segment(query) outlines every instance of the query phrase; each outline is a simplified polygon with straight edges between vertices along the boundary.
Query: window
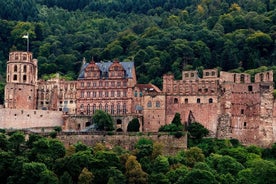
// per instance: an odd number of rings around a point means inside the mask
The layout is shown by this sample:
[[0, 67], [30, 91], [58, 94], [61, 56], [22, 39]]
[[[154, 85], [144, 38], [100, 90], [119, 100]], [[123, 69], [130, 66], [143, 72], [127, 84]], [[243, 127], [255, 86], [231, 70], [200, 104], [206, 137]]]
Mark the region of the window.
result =
[[81, 111], [82, 109], [83, 111], [84, 106], [82, 103], [80, 106]]
[[215, 71], [212, 71], [212, 74], [210, 75], [215, 76]]
[[143, 95], [142, 91], [140, 91], [139, 96], [142, 97]]
[[121, 82], [117, 82], [117, 87], [121, 87]]
[[209, 76], [209, 72], [206, 72], [205, 75], [208, 76]]
[[197, 103], [200, 103], [200, 98], [197, 98]]
[[260, 75], [260, 80], [261, 82], [264, 81], [264, 74], [262, 72]]
[[111, 91], [111, 97], [114, 97], [114, 91]]
[[243, 83], [245, 82], [245, 75], [243, 74], [241, 74], [240, 78], [240, 82]]
[[125, 91], [123, 91], [123, 97], [127, 97], [127, 92]]
[[114, 104], [112, 104], [111, 107], [111, 114], [114, 114]]
[[103, 106], [102, 108], [102, 104], [99, 104], [99, 109], [102, 110]]
[[90, 87], [91, 83], [89, 82], [87, 82], [87, 87]]
[[148, 100], [147, 107], [152, 107], [152, 103], [153, 102], [149, 101]]
[[87, 113], [89, 116], [90, 112], [90, 104], [88, 104], [87, 107]]
[[248, 126], [247, 125], [246, 121], [245, 123], [244, 121], [244, 127]]
[[124, 88], [125, 87], [127, 87], [127, 82], [125, 80], [123, 83]]
[[99, 97], [102, 97], [102, 91], [99, 91]]
[[87, 98], [90, 98], [90, 94], [92, 93], [88, 92], [87, 93]]
[[25, 64], [23, 67], [23, 72], [26, 73], [27, 71], [27, 66]]
[[156, 101], [156, 107], [160, 107], [160, 101]]
[[174, 98], [174, 104], [177, 104], [178, 103], [178, 99], [176, 98]]
[[26, 82], [27, 80], [27, 76], [25, 75], [23, 75], [23, 82]]
[[213, 99], [211, 98], [209, 98], [209, 103], [213, 103]]
[[13, 80], [17, 81], [15, 80], [17, 80], [17, 75], [15, 75], [17, 74], [13, 75]]
[[111, 86], [114, 87], [115, 87], [115, 82], [113, 82], [115, 81], [111, 82]]
[[253, 91], [253, 87], [250, 85], [249, 87], [248, 85], [248, 90], [249, 92]]
[[96, 93], [97, 94], [94, 90], [93, 95], [93, 97], [96, 97]]
[[81, 98], [84, 98], [84, 91], [81, 91]]
[[109, 86], [108, 82], [105, 82], [105, 86], [108, 87]]
[[105, 104], [105, 112], [108, 112], [108, 104]]
[[136, 98], [138, 94], [137, 91], [135, 91], [134, 95]]
[[120, 97], [121, 96], [121, 92], [119, 91], [117, 91], [117, 97]]
[[191, 73], [191, 77], [194, 77], [194, 73]]
[[188, 98], [185, 98], [184, 102], [186, 103], [184, 104], [188, 104]]
[[117, 114], [120, 114], [120, 104], [118, 102], [117, 107]]
[[244, 114], [244, 109], [241, 109], [241, 114]]
[[84, 82], [81, 82], [81, 87], [84, 87]]
[[14, 72], [17, 72], [18, 68], [16, 64], [14, 67]]
[[97, 86], [95, 81], [93, 84], [93, 87], [96, 87]]
[[105, 97], [108, 97], [108, 91], [105, 91]]
[[101, 87], [103, 86], [102, 81], [99, 82], [99, 83], [100, 88]]
[[123, 106], [123, 114], [126, 114], [126, 103], [124, 103]]
[[93, 114], [95, 113], [96, 109], [96, 104], [93, 104], [92, 110]]

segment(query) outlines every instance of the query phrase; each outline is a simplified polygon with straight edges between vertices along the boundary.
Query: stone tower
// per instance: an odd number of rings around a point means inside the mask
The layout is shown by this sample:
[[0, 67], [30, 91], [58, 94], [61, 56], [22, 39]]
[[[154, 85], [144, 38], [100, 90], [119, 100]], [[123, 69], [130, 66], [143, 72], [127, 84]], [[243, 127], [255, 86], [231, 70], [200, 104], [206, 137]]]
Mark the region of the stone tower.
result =
[[6, 77], [5, 96], [5, 108], [18, 109], [36, 109], [36, 97], [37, 69], [37, 60], [32, 58], [32, 53], [28, 52], [14, 51], [9, 54], [9, 60], [7, 63]]

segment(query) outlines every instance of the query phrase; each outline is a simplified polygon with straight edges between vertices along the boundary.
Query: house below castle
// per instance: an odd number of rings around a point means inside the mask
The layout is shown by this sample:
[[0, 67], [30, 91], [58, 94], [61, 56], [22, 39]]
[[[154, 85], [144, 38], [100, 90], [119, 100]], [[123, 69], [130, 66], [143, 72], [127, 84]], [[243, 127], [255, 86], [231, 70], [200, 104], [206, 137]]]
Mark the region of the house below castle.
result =
[[111, 114], [116, 125], [116, 131], [126, 132], [128, 124], [133, 118], [138, 118], [140, 122], [140, 131], [147, 132], [157, 132], [161, 125], [170, 124], [175, 114], [180, 113], [182, 122], [188, 125], [195, 121], [199, 122], [209, 129], [213, 137], [221, 138], [236, 138], [245, 144], [257, 144], [261, 146], [268, 146], [276, 141], [276, 106], [273, 94], [274, 87], [272, 71], [255, 74], [253, 83], [250, 75], [245, 73], [238, 73], [220, 72], [216, 69], [204, 69], [201, 79], [196, 71], [182, 71], [182, 80], [175, 80], [173, 74], [164, 74], [163, 79], [163, 86], [162, 90], [152, 84], [137, 84], [134, 62], [121, 62], [117, 61], [96, 63], [92, 59], [89, 63], [84, 60], [77, 81], [66, 81], [58, 77], [45, 81], [37, 79], [37, 60], [32, 58], [32, 53], [15, 51], [10, 53], [7, 65], [4, 110], [0, 108], [0, 128], [27, 129], [38, 129], [62, 126], [64, 131], [72, 131], [77, 130], [84, 131], [89, 129], [93, 123], [91, 118], [97, 109], [102, 110]]

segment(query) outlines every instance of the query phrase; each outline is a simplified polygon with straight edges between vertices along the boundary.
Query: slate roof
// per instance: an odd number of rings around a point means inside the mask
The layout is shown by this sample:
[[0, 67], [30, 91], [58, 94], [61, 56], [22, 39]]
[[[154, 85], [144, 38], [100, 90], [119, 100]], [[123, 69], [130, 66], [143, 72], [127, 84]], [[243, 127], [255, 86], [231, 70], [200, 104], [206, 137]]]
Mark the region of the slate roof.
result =
[[[134, 62], [119, 62], [123, 67], [126, 72], [126, 76], [124, 77], [128, 78], [132, 78], [133, 77], [132, 70], [133, 66], [134, 68]], [[99, 68], [102, 73], [108, 73], [108, 71], [109, 67], [114, 63], [110, 61], [106, 62], [100, 62], [95, 64], [99, 67]], [[86, 63], [82, 65], [79, 76], [78, 75], [78, 79], [84, 79], [84, 73], [85, 69], [89, 64], [90, 63]]]

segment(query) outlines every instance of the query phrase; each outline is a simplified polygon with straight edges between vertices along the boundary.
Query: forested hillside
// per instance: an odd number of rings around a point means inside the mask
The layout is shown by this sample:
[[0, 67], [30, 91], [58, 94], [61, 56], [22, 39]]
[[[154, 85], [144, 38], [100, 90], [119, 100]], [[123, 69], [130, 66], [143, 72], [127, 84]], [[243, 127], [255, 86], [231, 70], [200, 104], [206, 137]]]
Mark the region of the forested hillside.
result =
[[[26, 40], [21, 37], [28, 32], [30, 36], [30, 44], [31, 50], [39, 61], [39, 76], [58, 72], [70, 79], [75, 79], [80, 68], [81, 61], [84, 56], [89, 61], [92, 57], [97, 61], [111, 60], [117, 58], [121, 61], [134, 60], [136, 66], [139, 83], [145, 83], [152, 82], [160, 87], [162, 82], [162, 74], [172, 71], [178, 79], [183, 69], [196, 69], [200, 71], [204, 68], [219, 67], [224, 70], [247, 71], [253, 74], [257, 71], [271, 69], [275, 70], [276, 54], [275, 42], [276, 34], [276, 0], [146, 0], [25, 0], [0, 0], [0, 79], [3, 84], [6, 62], [10, 50], [26, 50]], [[252, 71], [260, 66], [266, 66]]]
[[36, 134], [30, 134], [28, 140], [25, 140], [25, 135], [20, 132], [11, 132], [7, 134], [0, 132], [0, 179], [1, 183], [14, 184], [88, 184], [92, 183], [95, 184], [271, 184], [276, 182], [276, 166], [275, 164], [276, 144], [273, 145], [271, 149], [265, 149], [254, 146], [245, 147], [240, 145], [238, 141], [234, 139], [228, 140], [204, 139], [198, 141], [197, 147], [190, 147], [190, 149], [180, 151], [174, 155], [163, 155], [163, 144], [159, 142], [154, 142], [143, 135], [135, 145], [135, 149], [130, 151], [118, 146], [111, 149], [106, 147], [103, 143], [98, 143], [92, 147], [89, 147], [80, 142], [66, 147], [57, 139], [53, 139], [57, 133], [53, 132], [51, 134], [53, 138], [46, 138]]

